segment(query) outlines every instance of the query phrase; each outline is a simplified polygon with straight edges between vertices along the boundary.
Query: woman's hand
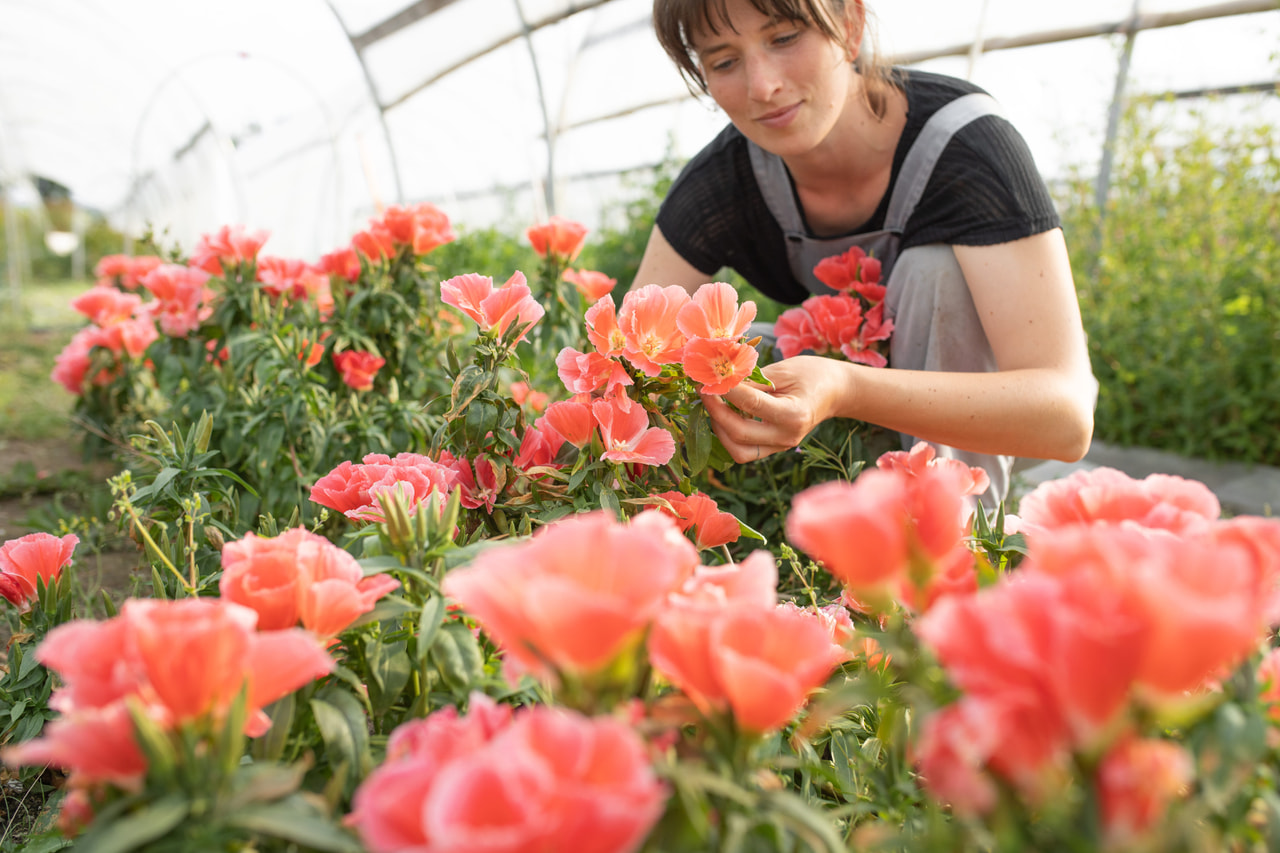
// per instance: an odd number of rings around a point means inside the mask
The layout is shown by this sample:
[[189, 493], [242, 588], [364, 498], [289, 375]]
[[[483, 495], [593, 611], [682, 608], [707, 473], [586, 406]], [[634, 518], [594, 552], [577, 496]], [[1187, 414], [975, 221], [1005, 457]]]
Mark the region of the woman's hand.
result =
[[772, 388], [749, 381], [744, 382], [723, 396], [703, 396], [713, 430], [734, 460], [739, 463], [753, 461], [797, 445], [820, 423], [848, 404], [848, 396], [852, 394], [855, 365], [816, 356], [798, 356], [765, 366], [761, 371], [774, 384]]

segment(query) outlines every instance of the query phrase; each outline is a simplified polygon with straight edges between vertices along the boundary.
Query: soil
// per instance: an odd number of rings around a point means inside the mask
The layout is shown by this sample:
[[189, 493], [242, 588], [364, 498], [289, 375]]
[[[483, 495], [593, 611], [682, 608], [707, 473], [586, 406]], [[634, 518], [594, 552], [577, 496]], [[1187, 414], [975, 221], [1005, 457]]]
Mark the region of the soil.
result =
[[[102, 484], [116, 471], [109, 462], [83, 462], [77, 442], [64, 438], [44, 440], [0, 439], [0, 543], [34, 532], [58, 532], [40, 524], [56, 517], [47, 510], [57, 496], [68, 506], [84, 500], [87, 486]], [[142, 554], [126, 539], [114, 536], [98, 549], [81, 544], [76, 550], [75, 561], [81, 588], [95, 597], [99, 589], [106, 591], [117, 604], [132, 591], [134, 577], [143, 565]]]

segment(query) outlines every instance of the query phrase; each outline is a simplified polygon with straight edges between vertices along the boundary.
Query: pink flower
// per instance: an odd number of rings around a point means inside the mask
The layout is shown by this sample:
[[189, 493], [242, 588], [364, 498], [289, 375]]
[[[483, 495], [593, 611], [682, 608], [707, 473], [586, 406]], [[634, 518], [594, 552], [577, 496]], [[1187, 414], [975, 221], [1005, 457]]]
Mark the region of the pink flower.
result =
[[234, 268], [255, 260], [262, 246], [270, 236], [270, 232], [263, 230], [250, 232], [242, 225], [222, 226], [215, 234], [203, 234], [190, 258], [190, 265], [213, 275], [229, 274]]
[[436, 712], [424, 722], [405, 724], [424, 730], [425, 737], [415, 736], [415, 748], [373, 770], [356, 792], [348, 823], [354, 825], [371, 853], [411, 850], [468, 851], [574, 851], [578, 853], [630, 853], [638, 848], [661, 815], [667, 792], [646, 761], [644, 743], [626, 723], [609, 717], [593, 719], [558, 708], [535, 706], [518, 711], [494, 730], [469, 723], [472, 715], [485, 712], [474, 700], [467, 719], [450, 718], [437, 726], [434, 719], [451, 711]]
[[597, 352], [582, 353], [565, 346], [556, 357], [557, 372], [566, 389], [572, 394], [588, 394], [603, 388], [605, 395], [613, 395], [619, 388], [633, 385], [634, 383], [622, 363]]
[[679, 329], [677, 319], [681, 309], [691, 300], [686, 291], [679, 286], [663, 287], [651, 284], [628, 292], [624, 297], [618, 316], [618, 325], [626, 337], [625, 357], [638, 369], [650, 376], [660, 375], [662, 364], [677, 363], [681, 360], [686, 337]]
[[918, 741], [913, 752], [924, 789], [935, 799], [950, 806], [958, 816], [975, 816], [989, 813], [996, 803], [998, 795], [994, 781], [985, 773], [985, 763], [995, 751], [1001, 733], [979, 703], [962, 701], [951, 704], [925, 718]]
[[296, 527], [275, 537], [260, 537], [249, 531], [242, 540], [225, 544], [221, 556], [223, 572], [218, 586], [223, 599], [244, 605], [258, 613], [258, 630], [279, 630], [299, 625], [321, 638], [333, 637], [344, 630], [361, 615], [370, 611], [381, 597], [399, 586], [399, 582], [385, 573], [364, 577], [362, 569], [353, 556], [322, 537]]
[[615, 398], [594, 401], [592, 410], [599, 427], [605, 450], [602, 454], [602, 459], [622, 463], [632, 463], [655, 466], [666, 465], [675, 454], [674, 438], [669, 431], [660, 427], [650, 427], [648, 413], [642, 406]]
[[452, 456], [445, 451], [441, 454], [440, 464], [445, 465], [456, 475], [455, 485], [461, 489], [460, 502], [463, 507], [470, 509], [485, 507], [487, 511], [492, 512], [502, 488], [503, 480], [498, 469], [490, 459], [485, 457], [476, 457], [473, 464], [464, 458], [446, 462], [445, 456]]
[[695, 544], [700, 551], [721, 546], [738, 540], [742, 532], [737, 518], [730, 513], [719, 511], [716, 502], [700, 491], [687, 496], [673, 490], [655, 495], [671, 504], [671, 513], [676, 520], [682, 532], [692, 531]]
[[611, 357], [621, 356], [626, 349], [627, 339], [619, 325], [615, 306], [611, 298], [602, 298], [585, 311], [585, 322], [588, 339], [600, 354]]
[[555, 460], [564, 442], [563, 437], [552, 428], [546, 426], [540, 418], [539, 425], [528, 426], [522, 438], [521, 446], [512, 462], [514, 467], [525, 472], [537, 467], [556, 467]]
[[542, 257], [552, 256], [566, 262], [572, 262], [582, 249], [588, 229], [580, 223], [558, 216], [552, 216], [547, 222], [527, 229], [526, 234], [535, 252]]
[[532, 389], [527, 382], [520, 381], [510, 383], [510, 390], [511, 397], [520, 407], [526, 407], [536, 413], [542, 412], [546, 409], [550, 399], [546, 393]]
[[145, 275], [153, 269], [163, 263], [163, 258], [147, 255], [139, 256], [109, 255], [103, 257], [95, 267], [95, 275], [100, 285], [117, 286], [130, 291], [137, 289]]
[[1110, 849], [1128, 849], [1134, 846], [1163, 819], [1171, 802], [1186, 795], [1194, 779], [1193, 759], [1181, 745], [1168, 740], [1125, 738], [1108, 752], [1097, 770], [1096, 783], [1104, 835]]
[[397, 489], [408, 499], [412, 511], [432, 494], [449, 495], [457, 482], [457, 473], [450, 464], [438, 462], [425, 455], [413, 453], [399, 453], [394, 459], [384, 454], [367, 454], [359, 465], [346, 460], [315, 483], [310, 494], [311, 500], [358, 521], [383, 521], [382, 511], [378, 505], [378, 495]]
[[756, 315], [756, 305], [748, 300], [740, 309], [737, 303], [737, 292], [732, 285], [722, 282], [703, 284], [690, 300], [678, 311], [677, 322], [681, 332], [689, 338], [723, 339], [736, 341], [744, 335]]
[[803, 306], [786, 310], [780, 315], [775, 323], [775, 331], [778, 349], [783, 358], [790, 358], [807, 351], [822, 354], [830, 350], [830, 346], [818, 329], [811, 314]]
[[880, 303], [865, 313], [857, 327], [842, 334], [840, 340], [840, 349], [847, 359], [853, 362], [879, 368], [887, 367], [887, 357], [874, 348], [875, 343], [889, 340], [894, 327], [892, 321], [884, 318], [884, 305]]
[[755, 348], [740, 341], [721, 338], [692, 338], [685, 345], [683, 355], [683, 367], [687, 376], [699, 384], [701, 393], [712, 395], [722, 395], [733, 389], [749, 376], [756, 367], [759, 355]]
[[575, 286], [578, 291], [587, 302], [594, 303], [611, 293], [617, 283], [616, 279], [612, 278], [601, 272], [589, 270], [582, 270], [566, 269], [562, 275], [564, 279]]
[[1033, 537], [1044, 530], [1072, 525], [1106, 522], [1129, 522], [1145, 527], [1187, 532], [1202, 528], [1219, 518], [1221, 510], [1216, 496], [1202, 483], [1171, 475], [1153, 474], [1142, 480], [1136, 480], [1115, 469], [1099, 468], [1075, 472], [1064, 478], [1043, 483], [1020, 501], [1019, 516], [1028, 535]]
[[457, 308], [477, 322], [483, 332], [494, 331], [502, 337], [513, 324], [523, 329], [516, 341], [523, 340], [529, 329], [541, 319], [546, 311], [532, 296], [523, 273], [516, 271], [502, 287], [493, 289], [491, 277], [469, 274], [457, 276], [441, 283], [442, 301]]
[[447, 574], [441, 588], [476, 618], [483, 630], [503, 648], [511, 665], [544, 677], [559, 671], [583, 675], [604, 670], [619, 656], [631, 654], [648, 624], [662, 607], [668, 593], [677, 587], [697, 564], [696, 552], [669, 518], [655, 512], [641, 513], [624, 526], [602, 511], [569, 518], [543, 528], [529, 541], [484, 550], [470, 565]]
[[345, 351], [333, 354], [333, 363], [340, 373], [343, 382], [356, 391], [367, 391], [372, 389], [375, 376], [385, 364], [385, 359], [365, 351]]
[[12, 604], [26, 609], [37, 592], [37, 579], [42, 579], [46, 587], [59, 578], [63, 570], [70, 562], [79, 540], [75, 534], [68, 534], [59, 538], [45, 532], [38, 532], [7, 541], [0, 548], [0, 594]]
[[990, 484], [989, 477], [984, 468], [967, 466], [959, 460], [948, 458], [937, 458], [935, 448], [927, 442], [917, 441], [910, 451], [889, 451], [881, 455], [876, 462], [877, 467], [883, 470], [898, 470], [913, 476], [919, 476], [929, 468], [946, 467], [955, 470], [960, 478], [966, 495], [980, 495], [988, 489]]

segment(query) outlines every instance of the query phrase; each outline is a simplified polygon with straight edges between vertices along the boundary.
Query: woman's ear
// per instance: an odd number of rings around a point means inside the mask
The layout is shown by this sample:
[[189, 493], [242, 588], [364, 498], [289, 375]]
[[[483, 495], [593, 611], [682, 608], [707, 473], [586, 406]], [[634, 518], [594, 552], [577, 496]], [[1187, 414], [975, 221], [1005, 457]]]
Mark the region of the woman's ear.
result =
[[850, 61], [855, 60], [860, 52], [863, 34], [865, 29], [866, 15], [865, 6], [863, 0], [845, 0], [843, 21], [845, 40], [845, 50]]

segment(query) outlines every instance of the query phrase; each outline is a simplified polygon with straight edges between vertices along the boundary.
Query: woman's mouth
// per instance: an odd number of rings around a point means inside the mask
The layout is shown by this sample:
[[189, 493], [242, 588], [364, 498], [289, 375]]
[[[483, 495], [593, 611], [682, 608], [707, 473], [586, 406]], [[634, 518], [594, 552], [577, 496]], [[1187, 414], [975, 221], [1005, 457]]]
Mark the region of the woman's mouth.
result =
[[798, 102], [790, 105], [764, 114], [756, 118], [756, 122], [770, 128], [777, 129], [787, 126], [795, 117], [802, 103]]

